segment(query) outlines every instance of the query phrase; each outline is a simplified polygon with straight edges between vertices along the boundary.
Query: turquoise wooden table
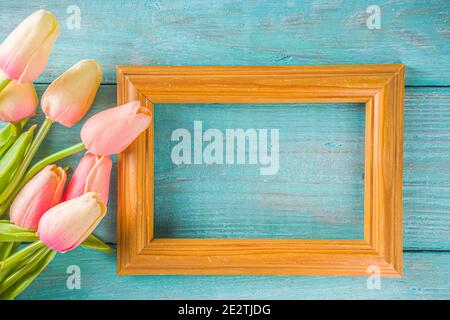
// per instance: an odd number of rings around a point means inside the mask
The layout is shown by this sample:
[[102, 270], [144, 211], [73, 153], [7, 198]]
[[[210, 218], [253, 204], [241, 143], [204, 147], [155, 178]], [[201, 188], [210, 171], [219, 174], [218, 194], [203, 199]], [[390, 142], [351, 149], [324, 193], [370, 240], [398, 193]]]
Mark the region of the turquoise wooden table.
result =
[[[400, 279], [382, 279], [380, 289], [369, 290], [364, 277], [207, 276], [115, 276], [115, 256], [79, 248], [56, 258], [52, 264], [19, 298], [26, 299], [234, 299], [340, 299], [347, 298], [366, 299], [450, 299], [450, 88], [450, 30], [448, 18], [450, 1], [377, 1], [381, 20], [380, 29], [374, 28], [371, 5], [374, 1], [235, 1], [231, 0], [195, 1], [29, 1], [19, 0], [0, 3], [1, 40], [13, 25], [40, 7], [54, 12], [61, 24], [62, 33], [53, 50], [47, 69], [36, 81], [39, 95], [63, 71], [80, 59], [96, 58], [104, 68], [103, 82], [90, 114], [116, 104], [115, 65], [314, 65], [376, 63], [403, 63], [407, 65], [406, 75], [403, 208], [404, 277]], [[363, 151], [364, 109], [357, 105], [272, 105], [230, 106], [158, 105], [155, 109], [155, 200], [156, 234], [160, 237], [285, 237], [350, 239], [362, 238]], [[280, 170], [276, 176], [260, 176], [256, 166], [175, 166], [169, 157], [173, 144], [169, 136], [177, 127], [192, 130], [194, 120], [202, 120], [204, 128], [280, 128]], [[116, 244], [116, 173], [114, 169], [108, 214], [95, 233], [111, 244]], [[80, 124], [69, 130], [55, 125], [47, 139], [42, 155], [79, 141]], [[67, 289], [68, 266], [80, 266], [81, 289]], [[64, 163], [75, 167], [80, 155]]]

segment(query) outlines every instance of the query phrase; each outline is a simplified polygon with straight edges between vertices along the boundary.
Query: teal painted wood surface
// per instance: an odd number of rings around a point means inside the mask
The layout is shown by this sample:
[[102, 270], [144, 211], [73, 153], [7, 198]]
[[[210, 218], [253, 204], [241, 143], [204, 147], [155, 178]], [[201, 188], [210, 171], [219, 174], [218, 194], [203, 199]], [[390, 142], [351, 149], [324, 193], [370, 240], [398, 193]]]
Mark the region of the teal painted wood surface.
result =
[[[406, 81], [407, 85], [450, 85], [450, 32], [448, 18], [449, 2], [445, 0], [419, 1], [404, 0], [398, 1], [344, 0], [312, 1], [293, 0], [279, 1], [262, 0], [254, 1], [226, 0], [213, 0], [167, 1], [163, 0], [115, 1], [68, 0], [58, 1], [45, 0], [37, 1], [18, 0], [0, 2], [0, 38], [4, 38], [15, 23], [40, 7], [52, 10], [61, 22], [62, 33], [53, 52], [47, 69], [38, 81], [49, 82], [81, 58], [97, 58], [105, 68], [104, 83], [115, 83], [115, 64], [134, 65], [317, 65], [371, 63], [403, 63], [407, 65]], [[377, 4], [381, 10], [381, 29], [367, 29], [367, 6]], [[69, 29], [71, 13], [70, 5], [79, 6], [81, 20], [80, 29]]]
[[[450, 274], [448, 266], [450, 262], [450, 255], [446, 253], [405, 253], [405, 276], [400, 279], [381, 279], [381, 290], [367, 290], [367, 277], [305, 277], [265, 276], [115, 276], [115, 260], [112, 256], [79, 248], [72, 252], [58, 256], [50, 266], [20, 298], [25, 299], [187, 299], [349, 299], [449, 299]], [[81, 290], [70, 290], [65, 286], [68, 277], [67, 268], [72, 265], [79, 266], [81, 271]]]
[[[404, 237], [404, 250], [450, 250], [450, 241], [448, 236], [450, 229], [450, 153], [450, 90], [445, 88], [407, 88], [405, 100], [405, 128], [403, 189]], [[249, 109], [218, 107], [215, 111], [215, 115], [201, 116], [199, 107], [197, 114], [182, 106], [176, 115], [171, 110], [156, 110], [155, 124], [159, 129], [156, 144], [162, 148], [157, 149], [156, 159], [166, 159], [165, 163], [157, 160], [155, 169], [156, 175], [155, 189], [162, 192], [172, 188], [173, 193], [165, 192], [156, 196], [159, 212], [183, 219], [182, 214], [191, 215], [183, 220], [184, 226], [179, 226], [175, 220], [172, 231], [178, 234], [185, 232], [192, 237], [201, 237], [216, 230], [208, 230], [208, 224], [214, 226], [216, 219], [222, 219], [223, 212], [216, 210], [218, 198], [207, 192], [193, 198], [182, 194], [186, 184], [193, 190], [213, 191], [218, 182], [223, 189], [222, 198], [234, 201], [235, 193], [226, 187], [226, 183], [217, 180], [215, 169], [221, 170], [233, 178], [236, 169], [219, 167], [206, 170], [203, 166], [187, 166], [176, 168], [175, 173], [168, 170], [172, 165], [168, 163], [171, 129], [183, 123], [192, 126], [192, 120], [198, 115], [207, 122], [215, 119], [236, 120], [236, 124], [245, 124], [238, 118], [248, 118]], [[321, 137], [319, 133], [324, 128], [308, 125], [304, 127], [299, 125], [296, 131], [297, 135], [309, 137], [309, 141], [299, 141], [302, 147], [307, 146], [317, 166], [313, 168], [310, 162], [299, 172], [293, 173], [292, 182], [318, 179], [310, 171], [336, 169], [332, 178], [341, 185], [342, 190], [352, 190], [357, 193], [362, 179], [360, 162], [359, 171], [353, 172], [346, 165], [352, 164], [351, 155], [360, 159], [363, 148], [360, 137], [349, 137], [351, 132], [359, 132], [362, 124], [361, 115], [348, 109], [345, 124], [326, 124], [337, 130], [333, 136]], [[356, 214], [344, 224], [345, 217], [333, 217], [331, 205], [324, 214], [316, 219], [314, 224], [307, 222], [307, 216], [298, 216], [298, 229], [295, 233], [315, 237], [315, 233], [340, 238], [348, 238], [347, 231], [351, 234], [357, 232], [360, 221]], [[78, 142], [82, 122], [70, 129], [55, 124], [48, 136], [38, 157]], [[116, 243], [116, 171], [114, 168], [110, 195], [109, 212], [96, 233], [108, 242]], [[116, 86], [102, 85], [89, 115], [114, 105], [116, 97]], [[251, 181], [257, 182], [261, 177], [254, 167], [249, 167], [241, 179], [246, 179], [250, 198], [254, 200], [260, 190], [250, 188]], [[338, 162], [346, 172], [341, 172], [330, 164], [337, 156], [329, 150], [338, 150], [341, 143], [344, 151], [341, 156], [345, 157]], [[310, 193], [311, 197], [334, 192], [331, 182], [323, 188], [319, 186]], [[308, 115], [309, 122], [319, 124], [325, 114], [316, 110]], [[360, 207], [353, 196], [340, 198], [347, 207]], [[60, 163], [75, 168], [82, 153]], [[251, 234], [253, 229], [242, 221], [239, 232]], [[292, 123], [288, 111], [285, 118], [276, 118], [282, 123]], [[301, 205], [292, 196], [285, 206]], [[185, 197], [182, 206], [177, 204], [177, 196]], [[270, 113], [258, 118], [267, 120], [275, 116]], [[277, 229], [280, 234], [290, 230], [288, 226]], [[42, 95], [45, 85], [38, 85], [38, 94]], [[335, 109], [328, 117], [338, 116], [339, 112]], [[353, 142], [353, 148], [345, 148], [347, 141]], [[268, 201], [266, 209], [272, 209], [273, 205]], [[324, 208], [319, 199], [314, 204]], [[203, 229], [197, 228], [200, 217]], [[277, 217], [277, 212], [273, 208], [272, 217]], [[174, 117], [175, 124], [170, 123], [169, 117]], [[186, 181], [185, 177], [196, 177], [191, 181]], [[43, 119], [41, 112], [35, 121]], [[360, 182], [353, 181], [348, 177], [354, 177]], [[221, 236], [228, 229], [222, 229]], [[293, 151], [298, 148], [294, 144]]]
[[[373, 1], [255, 1], [216, 0], [207, 2], [150, 0], [146, 1], [28, 1], [0, 2], [0, 39], [4, 38], [16, 22], [41, 7], [54, 11], [61, 23], [62, 33], [55, 46], [47, 68], [37, 82], [39, 96], [47, 84], [80, 59], [97, 58], [104, 68], [104, 80], [90, 114], [116, 104], [115, 65], [314, 65], [364, 63], [405, 63], [407, 67], [406, 83], [412, 87], [406, 87], [403, 192], [403, 240], [405, 252], [405, 278], [393, 280], [383, 279], [381, 290], [367, 290], [365, 278], [282, 277], [195, 277], [179, 276], [119, 277], [115, 275], [115, 257], [80, 248], [59, 256], [49, 268], [20, 298], [25, 299], [127, 298], [132, 299], [263, 298], [296, 299], [304, 298], [449, 299], [450, 224], [450, 51], [448, 13], [449, 1], [378, 1], [381, 12], [381, 30], [369, 30], [366, 25], [367, 8]], [[279, 105], [277, 114], [266, 114], [256, 105], [257, 116], [240, 107], [227, 108], [223, 107], [208, 111], [181, 105], [176, 113], [170, 106], [156, 109], [154, 121], [157, 127], [155, 178], [157, 222], [157, 232], [162, 236], [188, 235], [192, 237], [252, 235], [293, 236], [348, 238], [359, 236], [361, 204], [356, 201], [361, 191], [361, 137], [356, 135], [363, 124], [362, 114], [351, 108], [340, 114], [334, 106], [328, 114], [314, 107], [300, 111]], [[289, 144], [286, 151], [296, 154], [300, 161], [291, 163], [283, 170], [296, 171], [287, 181], [297, 186], [290, 189], [278, 179], [276, 191], [262, 182], [255, 168], [231, 168], [186, 166], [175, 168], [167, 161], [171, 145], [167, 136], [175, 126], [189, 126], [197, 115], [207, 124], [219, 127], [235, 123], [242, 125], [275, 121], [299, 138], [299, 142]], [[108, 214], [95, 233], [112, 244], [116, 243], [116, 209], [117, 175], [114, 166]], [[40, 155], [44, 155], [79, 141], [80, 124], [71, 129], [54, 126]], [[68, 265], [80, 265], [82, 274], [82, 290], [68, 290], [65, 285]], [[69, 29], [67, 23], [69, 5], [79, 6], [81, 15], [81, 29]], [[320, 138], [324, 129], [315, 125], [334, 117], [343, 123], [326, 123], [335, 134]], [[232, 189], [234, 177], [242, 182], [238, 189], [248, 194], [248, 203]], [[294, 127], [292, 118], [302, 114], [309, 125]], [[76, 167], [80, 154], [60, 164]], [[314, 184], [314, 178], [322, 182], [305, 191], [298, 183]], [[273, 195], [260, 201], [257, 194], [262, 191]], [[221, 204], [213, 194], [223, 189]], [[280, 144], [289, 142], [289, 136], [281, 137]], [[225, 179], [217, 180], [217, 173], [224, 173]], [[336, 184], [340, 184], [342, 195], [335, 191]], [[263, 217], [257, 229], [258, 213]], [[203, 196], [192, 191], [208, 191]], [[307, 158], [299, 149], [310, 152]], [[319, 213], [312, 212], [311, 208], [320, 208]], [[289, 212], [277, 221], [281, 212]], [[251, 210], [257, 204], [258, 212]], [[322, 202], [315, 195], [324, 197]]]
[[[114, 276], [115, 257], [103, 255], [81, 249], [76, 251], [59, 256], [55, 264], [24, 294], [23, 298], [157, 298], [174, 297], [170, 293], [179, 294], [179, 298], [206, 298], [210, 292], [214, 297], [259, 298], [270, 297], [281, 298], [405, 298], [450, 297], [448, 291], [448, 277], [437, 276], [438, 271], [430, 273], [422, 270], [443, 270], [448, 273], [449, 254], [433, 252], [422, 254], [412, 252], [405, 254], [410, 264], [411, 275], [397, 283], [393, 280], [385, 280], [393, 286], [385, 293], [366, 290], [363, 280], [346, 279], [296, 278], [233, 277], [230, 286], [224, 289], [225, 277], [199, 277], [199, 284], [206, 286], [207, 290], [195, 294], [196, 286], [189, 287], [190, 277], [118, 277]], [[404, 199], [403, 203], [404, 250], [430, 250], [448, 251], [450, 247], [449, 236], [450, 222], [449, 215], [450, 147], [450, 90], [445, 88], [407, 88], [405, 102]], [[159, 211], [165, 209], [175, 217], [184, 212], [176, 202], [176, 197], [184, 187], [177, 187], [186, 183], [183, 177], [191, 175], [203, 178], [191, 181], [191, 188], [199, 188], [209, 179], [215, 179], [214, 172], [198, 173], [201, 168], [189, 167], [180, 168], [177, 172], [167, 175], [167, 163], [156, 163], [156, 190], [165, 190], [171, 180], [175, 193], [158, 194], [156, 203], [160, 203]], [[217, 200], [206, 193], [201, 197], [188, 197], [183, 205], [192, 210], [194, 214], [182, 220], [185, 226], [174, 225], [173, 233], [187, 232], [192, 237], [200, 237], [218, 230], [213, 228], [222, 212], [214, 210]], [[298, 229], [296, 233], [305, 233], [314, 237], [314, 232], [344, 238], [357, 231], [359, 220], [347, 219], [348, 225], [340, 224], [341, 229], [331, 226], [329, 221], [318, 219], [313, 223], [302, 225], [301, 221], [309, 222], [304, 216], [298, 216]], [[309, 147], [316, 152], [317, 166], [329, 165], [330, 154], [324, 144], [338, 145], [344, 142], [349, 129], [356, 130], [361, 123], [361, 118], [354, 123], [348, 120], [345, 125], [335, 126], [337, 139], [312, 141]], [[70, 130], [55, 124], [39, 155], [44, 155], [79, 141], [80, 123]], [[116, 243], [116, 170], [113, 174], [108, 215], [96, 231], [97, 235], [112, 243]], [[79, 264], [86, 273], [85, 285], [81, 291], [70, 291], [64, 288], [65, 268], [72, 264]], [[102, 85], [90, 115], [115, 104], [116, 86]], [[174, 116], [173, 111], [156, 110], [155, 122], [161, 133], [168, 133], [173, 126], [164, 112]], [[238, 107], [233, 109], [217, 107], [218, 118], [232, 119], [247, 116], [249, 110]], [[195, 115], [190, 112], [193, 108], [179, 107], [180, 115], [176, 115], [177, 121], [191, 121]], [[318, 138], [316, 126], [299, 127], [298, 134]], [[255, 229], [241, 220], [242, 224], [233, 226], [242, 234], [250, 234]], [[81, 154], [60, 163], [74, 168]], [[323, 119], [323, 113], [310, 113], [310, 121], [317, 122]], [[169, 146], [167, 136], [157, 136], [156, 144]], [[200, 208], [210, 208], [201, 216], [203, 228], [197, 228]], [[350, 294], [336, 289], [340, 287], [359, 288]], [[354, 181], [343, 181], [342, 189], [355, 187]], [[289, 224], [276, 230], [280, 235], [289, 231]], [[358, 113], [347, 109], [349, 119], [358, 117]], [[234, 193], [224, 193], [222, 197], [232, 200]], [[38, 94], [41, 95], [46, 86], [38, 84]], [[356, 157], [360, 151], [358, 147], [350, 150]], [[167, 157], [162, 149], [155, 158]], [[109, 291], [110, 283], [116, 283], [115, 291]], [[257, 291], [247, 290], [256, 282]], [[347, 205], [359, 205], [347, 199]], [[316, 190], [319, 197], [325, 190]], [[246, 176], [259, 179], [257, 174]], [[208, 230], [208, 222], [213, 226], [212, 230]], [[43, 118], [41, 113], [35, 122]], [[102, 273], [103, 267], [110, 271]], [[336, 178], [345, 177], [337, 173]], [[220, 229], [223, 235], [226, 229]], [[49, 286], [43, 291], [43, 285]], [[209, 115], [206, 120], [213, 118]]]
[[[365, 112], [363, 104], [344, 104], [220, 105], [172, 105], [156, 104], [155, 109], [155, 236], [163, 238], [184, 238], [189, 237], [212, 238], [302, 238], [363, 239], [364, 203], [364, 154]], [[244, 130], [267, 129], [267, 134], [258, 133], [257, 139], [270, 138], [270, 131], [274, 129], [279, 131], [279, 160], [273, 159], [272, 168], [279, 168], [274, 175], [260, 175], [260, 169], [267, 166], [248, 164], [249, 142], [247, 148], [246, 165], [230, 164], [222, 154], [223, 165], [188, 164], [176, 165], [171, 159], [172, 149], [181, 142], [171, 140], [172, 133], [179, 128], [187, 129], [192, 136], [189, 150], [193, 162], [194, 121], [201, 122], [203, 132], [209, 129], [220, 130], [224, 136], [226, 131], [240, 128]], [[203, 149], [210, 143], [203, 142]], [[225, 142], [224, 155], [228, 152]], [[236, 156], [236, 149], [231, 152]], [[259, 164], [258, 152], [256, 156]]]

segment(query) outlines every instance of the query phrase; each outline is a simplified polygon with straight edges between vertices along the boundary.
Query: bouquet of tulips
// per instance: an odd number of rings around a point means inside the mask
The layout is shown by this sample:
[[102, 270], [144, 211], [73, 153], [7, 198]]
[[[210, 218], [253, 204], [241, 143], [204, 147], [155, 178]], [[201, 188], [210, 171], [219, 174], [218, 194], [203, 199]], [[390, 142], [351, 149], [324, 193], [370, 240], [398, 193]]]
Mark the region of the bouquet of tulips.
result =
[[[0, 119], [7, 123], [0, 132], [0, 218], [0, 259], [0, 299], [13, 299], [29, 285], [46, 267], [58, 252], [62, 253], [72, 250], [80, 245], [106, 252], [114, 252], [111, 248], [91, 234], [106, 214], [112, 163], [109, 155], [121, 152], [149, 126], [151, 118], [146, 110], [140, 107], [139, 101], [135, 101], [97, 113], [85, 122], [80, 133], [81, 142], [33, 162], [36, 153], [54, 123], [70, 128], [84, 117], [93, 102], [102, 79], [102, 67], [94, 60], [84, 60], [77, 63], [52, 82], [41, 97], [40, 106], [46, 117], [36, 133], [36, 125], [27, 126], [28, 121], [36, 112], [38, 99], [33, 82], [44, 69], [52, 47], [60, 32], [59, 24], [51, 12], [38, 10], [16, 27], [0, 46]], [[60, 160], [87, 149], [66, 187], [67, 173], [68, 168], [59, 167], [56, 163]]]

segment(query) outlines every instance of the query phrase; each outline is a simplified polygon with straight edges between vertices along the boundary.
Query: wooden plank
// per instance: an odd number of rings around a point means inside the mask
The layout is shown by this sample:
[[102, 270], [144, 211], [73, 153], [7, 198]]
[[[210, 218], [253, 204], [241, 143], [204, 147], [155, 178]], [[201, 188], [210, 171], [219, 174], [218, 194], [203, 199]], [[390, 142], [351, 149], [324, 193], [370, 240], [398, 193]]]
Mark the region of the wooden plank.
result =
[[450, 85], [450, 50], [448, 18], [448, 1], [380, 1], [376, 3], [381, 11], [381, 29], [371, 29], [367, 28], [367, 20], [371, 14], [365, 10], [374, 3], [368, 0], [360, 1], [301, 1], [293, 0], [281, 2], [260, 0], [254, 1], [214, 0], [205, 5], [204, 1], [110, 1], [107, 6], [103, 1], [77, 0], [76, 5], [80, 10], [80, 29], [73, 28], [73, 2], [68, 0], [60, 1], [43, 0], [32, 4], [25, 0], [0, 3], [0, 23], [3, 27], [0, 31], [0, 39], [4, 38], [18, 22], [40, 7], [53, 11], [61, 23], [62, 33], [56, 44], [47, 68], [38, 81], [48, 83], [81, 58], [97, 58], [104, 68], [104, 83], [115, 83], [115, 65], [319, 65], [381, 63], [403, 63], [407, 65], [406, 84], [411, 85]]
[[[345, 238], [362, 235], [362, 224], [360, 212], [361, 206], [357, 201], [362, 192], [362, 178], [359, 169], [363, 150], [360, 145], [363, 141], [354, 135], [362, 130], [362, 113], [358, 113], [356, 107], [341, 113], [334, 107], [330, 113], [314, 108], [309, 111], [305, 108], [302, 115], [308, 120], [303, 127], [295, 128], [293, 135], [285, 140], [291, 145], [289, 152], [299, 160], [291, 168], [298, 168], [298, 173], [272, 189], [262, 184], [253, 183], [260, 178], [255, 167], [186, 166], [169, 171], [174, 166], [169, 162], [157, 161], [156, 209], [168, 215], [159, 217], [161, 235], [187, 235], [191, 237], [209, 237], [213, 234], [223, 236], [222, 228], [234, 228], [236, 237], [240, 234], [247, 237], [262, 233], [287, 237], [291, 234], [309, 237], [323, 237]], [[403, 224], [405, 249], [431, 250], [448, 250], [450, 246], [448, 235], [450, 228], [450, 157], [448, 151], [450, 147], [450, 88], [407, 88], [405, 102], [405, 129], [403, 189]], [[269, 113], [257, 106], [246, 109], [237, 106], [206, 111], [200, 119], [210, 126], [219, 127], [238, 123], [244, 126], [257, 120], [294, 129], [296, 109], [282, 108], [283, 113]], [[161, 108], [155, 119], [157, 128], [157, 159], [167, 159], [171, 149], [169, 140], [170, 128], [192, 123], [196, 116], [195, 109], [181, 106], [177, 109]], [[55, 124], [42, 148], [41, 156], [78, 142], [79, 124], [70, 130]], [[110, 197], [109, 212], [95, 233], [109, 242], [116, 242], [116, 200], [117, 188], [116, 168], [114, 166]], [[116, 86], [102, 85], [90, 114], [114, 105], [116, 98]], [[241, 185], [232, 180], [206, 184], [207, 180], [217, 181], [216, 175], [225, 174], [240, 178]], [[321, 208], [316, 215], [309, 215], [305, 212], [292, 210], [301, 204], [308, 209]], [[267, 194], [257, 212], [252, 206], [262, 190]], [[61, 163], [75, 167], [81, 154]], [[235, 210], [234, 221], [222, 212], [226, 208]], [[345, 217], [344, 207], [355, 211]], [[281, 216], [274, 214], [275, 208], [286, 213]], [[42, 94], [45, 86], [38, 85], [38, 95]], [[311, 183], [318, 177], [323, 185]], [[257, 228], [251, 227], [246, 221], [258, 224]], [[325, 140], [313, 140], [324, 134]], [[295, 190], [292, 194], [288, 192], [293, 184]], [[217, 200], [216, 194], [221, 194], [221, 200]], [[303, 149], [297, 149], [300, 142]], [[360, 179], [355, 182], [352, 177]]]
[[[414, 253], [408, 252], [404, 254], [405, 270], [404, 278], [399, 279], [381, 278], [381, 290], [368, 290], [366, 277], [296, 277], [274, 276], [230, 276], [222, 277], [200, 276], [115, 276], [115, 256], [97, 252], [79, 247], [75, 251], [57, 256], [53, 262], [19, 298], [24, 299], [450, 299], [449, 283], [450, 273], [448, 266], [450, 262], [450, 253]], [[80, 267], [81, 275], [81, 290], [70, 290], [65, 286], [68, 278], [67, 268], [74, 265]]]
[[403, 215], [404, 237], [404, 248], [419, 250], [423, 248], [447, 250], [450, 248], [450, 240], [449, 236], [450, 228], [450, 173], [450, 90], [446, 88], [439, 89], [429, 88], [407, 88], [405, 99], [404, 151], [403, 172]]

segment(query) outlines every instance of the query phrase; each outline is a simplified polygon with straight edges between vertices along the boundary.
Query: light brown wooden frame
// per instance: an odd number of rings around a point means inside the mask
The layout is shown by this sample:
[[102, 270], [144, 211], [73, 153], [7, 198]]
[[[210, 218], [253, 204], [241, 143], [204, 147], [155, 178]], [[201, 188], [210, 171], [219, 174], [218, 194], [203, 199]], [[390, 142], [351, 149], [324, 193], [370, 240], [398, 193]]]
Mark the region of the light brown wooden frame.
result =
[[366, 116], [365, 141], [364, 232], [364, 240], [202, 239], [155, 239], [153, 222], [154, 174], [153, 168], [154, 154], [154, 124], [119, 156], [118, 195], [118, 248], [117, 271], [119, 275], [153, 274], [246, 274], [367, 276], [367, 268], [372, 265], [379, 266], [382, 276], [399, 278], [402, 274], [402, 155], [403, 133], [404, 65], [359, 65], [303, 67], [163, 67], [117, 66], [118, 104], [137, 99], [153, 113], [155, 103], [320, 103], [365, 103]]

